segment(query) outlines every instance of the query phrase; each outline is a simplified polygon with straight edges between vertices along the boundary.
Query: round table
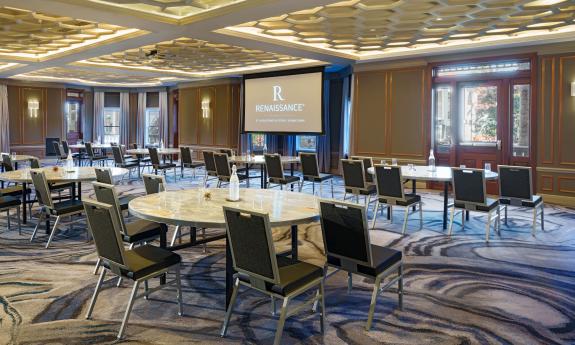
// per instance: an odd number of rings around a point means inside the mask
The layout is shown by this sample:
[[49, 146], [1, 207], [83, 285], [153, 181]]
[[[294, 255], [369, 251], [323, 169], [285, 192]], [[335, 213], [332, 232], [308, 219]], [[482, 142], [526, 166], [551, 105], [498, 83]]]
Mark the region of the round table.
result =
[[[291, 225], [291, 233], [292, 243], [291, 256], [296, 259], [298, 255], [297, 225], [318, 220], [319, 216], [317, 198], [313, 195], [279, 190], [259, 189], [240, 189], [240, 202], [230, 202], [226, 200], [228, 193], [228, 189], [199, 188], [185, 190], [168, 191], [136, 198], [129, 203], [129, 212], [134, 215], [147, 220], [179, 226], [192, 226], [192, 237], [191, 242], [171, 247], [172, 251], [200, 244], [217, 239], [213, 238], [207, 240], [195, 241], [195, 228], [218, 228], [225, 229], [225, 221], [222, 207], [226, 206], [246, 209], [269, 214], [271, 227]], [[217, 238], [226, 238], [226, 306], [231, 295], [233, 282], [233, 269], [231, 255], [227, 241], [227, 237], [224, 235]], [[205, 200], [204, 195], [208, 191], [211, 195], [211, 200]]]
[[[3, 155], [9, 155], [11, 158], [12, 162], [14, 162], [14, 168], [18, 170], [18, 163], [21, 162], [29, 162], [33, 160], [39, 160], [38, 157], [30, 155], [21, 155], [23, 154], [12, 155], [8, 153], [0, 153]], [[2, 171], [4, 171], [3, 165], [2, 167]]]
[[[59, 183], [72, 182], [77, 183], [77, 193], [73, 192], [73, 197], [78, 197], [78, 200], [81, 200], [81, 182], [92, 181], [96, 180], [95, 167], [76, 167], [70, 168], [60, 167], [56, 170], [52, 167], [45, 167], [40, 169], [45, 172], [48, 183]], [[0, 181], [18, 183], [22, 184], [22, 200], [24, 205], [22, 215], [24, 224], [26, 224], [26, 195], [27, 184], [32, 182], [29, 168], [25, 168], [8, 172], [0, 173]], [[112, 177], [119, 177], [129, 172], [128, 169], [112, 167], [111, 170]]]
[[[249, 170], [251, 166], [256, 165], [260, 165], [261, 175], [260, 174], [261, 181], [261, 189], [265, 189], [265, 183], [267, 179], [267, 171], [265, 167], [265, 159], [263, 155], [257, 155], [253, 156], [245, 155], [239, 156], [233, 156], [229, 157], [229, 162], [236, 164], [242, 164], [246, 166], [246, 172], [249, 177]], [[281, 160], [282, 164], [290, 164], [290, 173], [292, 177], [294, 173], [294, 165], [300, 162], [300, 158], [297, 156], [281, 156]]]
[[[412, 181], [412, 185], [413, 193], [416, 193], [416, 181], [443, 182], [444, 184], [444, 200], [443, 229], [447, 229], [448, 199], [449, 194], [448, 191], [449, 185], [452, 180], [452, 167], [436, 166], [436, 171], [430, 171], [428, 166], [414, 166], [411, 170], [409, 166], [401, 166], [401, 171], [403, 179]], [[491, 171], [486, 171], [485, 176], [486, 180], [493, 180], [498, 178], [498, 173]], [[375, 175], [375, 169], [373, 166], [367, 169], [368, 173]]]
[[[111, 149], [112, 146], [109, 144], [101, 144], [93, 143], [92, 146], [93, 149]], [[85, 149], [85, 144], [73, 144], [68, 146], [72, 149], [76, 149], [80, 150]]]

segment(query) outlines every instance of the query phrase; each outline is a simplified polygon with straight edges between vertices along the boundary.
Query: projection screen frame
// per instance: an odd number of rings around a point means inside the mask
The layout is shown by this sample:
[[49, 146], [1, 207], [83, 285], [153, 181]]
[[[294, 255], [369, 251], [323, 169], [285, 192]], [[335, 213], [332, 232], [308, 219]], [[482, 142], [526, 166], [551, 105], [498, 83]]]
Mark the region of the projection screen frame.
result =
[[[241, 97], [242, 101], [241, 128], [241, 134], [247, 134], [256, 133], [280, 135], [314, 135], [316, 136], [325, 135], [325, 96], [324, 92], [325, 78], [325, 69], [323, 65], [318, 67], [312, 67], [308, 68], [287, 70], [248, 74], [244, 75], [242, 79], [242, 93]], [[306, 132], [272, 131], [247, 131], [245, 128], [245, 82], [248, 79], [256, 79], [267, 78], [314, 73], [317, 73], [321, 71], [321, 132]]]

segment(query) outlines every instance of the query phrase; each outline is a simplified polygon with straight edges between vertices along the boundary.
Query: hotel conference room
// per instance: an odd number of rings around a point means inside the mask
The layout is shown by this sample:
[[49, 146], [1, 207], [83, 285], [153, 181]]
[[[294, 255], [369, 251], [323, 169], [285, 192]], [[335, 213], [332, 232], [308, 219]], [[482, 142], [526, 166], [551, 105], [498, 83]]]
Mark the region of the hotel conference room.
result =
[[567, 0], [0, 0], [0, 344], [575, 344], [575, 0]]

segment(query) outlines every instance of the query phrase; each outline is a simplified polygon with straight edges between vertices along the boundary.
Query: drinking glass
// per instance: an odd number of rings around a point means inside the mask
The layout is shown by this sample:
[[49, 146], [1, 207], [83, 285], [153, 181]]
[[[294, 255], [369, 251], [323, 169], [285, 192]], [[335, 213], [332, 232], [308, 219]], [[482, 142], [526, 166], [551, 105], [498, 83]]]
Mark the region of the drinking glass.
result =
[[466, 165], [465, 164], [461, 164], [459, 167], [462, 169], [465, 169], [466, 167]]
[[484, 166], [485, 171], [491, 171], [491, 164], [489, 163], [485, 163]]
[[256, 197], [253, 201], [253, 209], [258, 211], [262, 211], [263, 209], [263, 198], [261, 197]]
[[16, 152], [12, 152], [11, 155], [13, 160], [17, 159], [16, 158]]
[[397, 166], [398, 164], [398, 162], [396, 158], [392, 158], [392, 164], [393, 166]]
[[409, 163], [408, 166], [409, 171], [413, 171], [414, 169], [414, 165], [411, 163]]

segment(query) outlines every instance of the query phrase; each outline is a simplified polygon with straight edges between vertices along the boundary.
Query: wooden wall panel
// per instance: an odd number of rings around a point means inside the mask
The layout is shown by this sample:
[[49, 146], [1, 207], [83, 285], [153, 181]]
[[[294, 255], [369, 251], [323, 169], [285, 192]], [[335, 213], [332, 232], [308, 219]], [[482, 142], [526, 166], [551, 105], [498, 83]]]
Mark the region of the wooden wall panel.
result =
[[230, 119], [231, 115], [230, 109], [230, 105], [232, 102], [230, 85], [218, 85], [215, 89], [215, 101], [212, 105], [213, 111], [213, 120], [214, 130], [213, 132], [214, 136], [213, 144], [220, 146], [225, 146], [229, 144], [230, 140], [230, 125], [231, 127]]
[[46, 99], [46, 117], [47, 115], [46, 137], [51, 137], [64, 138], [64, 130], [63, 128], [64, 124], [65, 106], [66, 100], [65, 89], [48, 88], [46, 91], [47, 98]]
[[559, 59], [558, 103], [558, 120], [559, 124], [558, 133], [558, 155], [560, 165], [575, 167], [575, 135], [575, 101], [571, 94], [571, 82], [575, 80], [575, 56], [561, 56]]
[[555, 59], [552, 57], [543, 57], [540, 61], [540, 78], [539, 83], [540, 87], [539, 96], [540, 94], [539, 102], [540, 106], [539, 113], [539, 129], [538, 142], [540, 143], [538, 153], [538, 164], [553, 164], [554, 159], [555, 137], [554, 133], [555, 115], [555, 101], [554, 97], [555, 91]]
[[[214, 118], [225, 115], [217, 113], [218, 104], [218, 100], [216, 97], [216, 87], [202, 87], [198, 89], [198, 102], [199, 106], [198, 117], [198, 127], [197, 132], [199, 145], [216, 145], [215, 140], [215, 135], [214, 131], [216, 130]], [[210, 103], [210, 112], [208, 117], [204, 118], [202, 114], [201, 103], [207, 99]], [[224, 102], [224, 99], [220, 100]]]
[[387, 103], [386, 99], [387, 89], [387, 80], [388, 76], [386, 72], [365, 72], [361, 73], [356, 73], [354, 77], [353, 123], [353, 149], [356, 154], [362, 155], [385, 156], [387, 148], [385, 144], [386, 132], [386, 117]]
[[9, 121], [10, 137], [10, 141], [12, 145], [22, 143], [21, 128], [21, 121], [20, 94], [20, 87], [9, 86], [7, 87], [8, 93]]
[[179, 143], [185, 145], [193, 145], [197, 144], [197, 137], [196, 132], [197, 126], [196, 122], [197, 118], [197, 114], [195, 113], [197, 106], [197, 90], [194, 88], [179, 89], [179, 101], [178, 120], [179, 130], [178, 128], [179, 136]]
[[[44, 139], [46, 136], [46, 116], [47, 112], [46, 89], [38, 88], [21, 88], [20, 93], [21, 135], [22, 137], [21, 144], [26, 145], [44, 145]], [[28, 100], [38, 100], [39, 104], [39, 109], [37, 112], [37, 116], [32, 116], [28, 109]]]

